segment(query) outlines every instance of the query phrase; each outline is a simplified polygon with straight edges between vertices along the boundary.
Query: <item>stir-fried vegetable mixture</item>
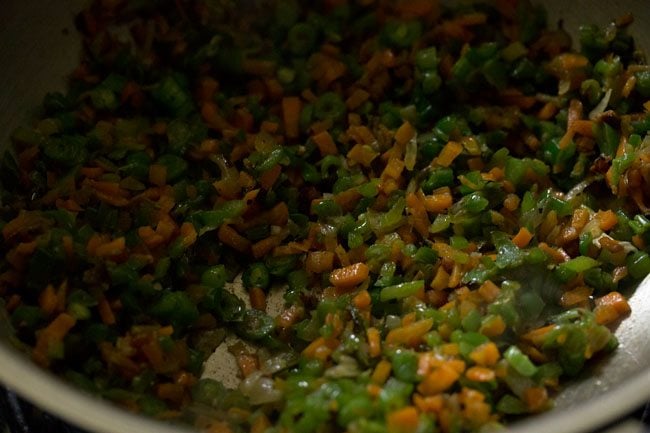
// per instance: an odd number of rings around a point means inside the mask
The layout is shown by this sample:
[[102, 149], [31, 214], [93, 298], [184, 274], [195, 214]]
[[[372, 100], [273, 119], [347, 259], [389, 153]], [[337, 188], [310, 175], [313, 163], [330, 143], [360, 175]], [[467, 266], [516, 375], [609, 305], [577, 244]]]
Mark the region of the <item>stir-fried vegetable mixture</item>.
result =
[[[47, 94], [39, 121], [17, 130], [0, 168], [0, 291], [17, 339], [34, 361], [87, 390], [142, 414], [191, 423], [209, 432], [307, 432], [396, 433], [471, 431], [551, 408], [553, 393], [592, 359], [617, 347], [610, 328], [630, 311], [622, 290], [648, 275], [650, 231], [650, 71], [626, 30], [632, 19], [627, 15], [605, 27], [581, 26], [576, 52], [562, 27], [547, 28], [544, 8], [515, 0], [449, 8], [431, 0], [361, 0], [281, 1], [242, 13], [240, 4], [207, 0], [101, 0], [77, 16], [85, 44], [84, 59], [72, 75], [68, 92]], [[236, 390], [201, 375], [202, 365], [229, 332], [241, 340], [229, 346], [243, 380]], [[267, 311], [267, 297], [273, 291], [284, 290], [280, 312]], [[231, 291], [232, 280], [241, 281], [248, 300]]]

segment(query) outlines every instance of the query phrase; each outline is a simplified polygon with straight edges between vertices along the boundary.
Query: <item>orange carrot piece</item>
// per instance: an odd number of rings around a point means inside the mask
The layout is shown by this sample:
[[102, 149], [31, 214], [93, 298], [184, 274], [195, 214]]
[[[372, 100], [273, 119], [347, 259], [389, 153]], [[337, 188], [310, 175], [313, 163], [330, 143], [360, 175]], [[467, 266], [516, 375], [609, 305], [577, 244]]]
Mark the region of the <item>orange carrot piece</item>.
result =
[[453, 197], [451, 191], [449, 187], [442, 187], [433, 191], [431, 195], [425, 196], [423, 200], [425, 209], [429, 212], [434, 213], [441, 213], [447, 210], [453, 203]]
[[338, 340], [334, 339], [326, 339], [323, 337], [319, 337], [311, 343], [304, 349], [302, 353], [305, 357], [313, 359], [318, 359], [324, 362], [339, 344]]
[[80, 170], [81, 175], [82, 175], [87, 178], [92, 179], [96, 179], [100, 177], [104, 172], [103, 168], [99, 167], [82, 167]]
[[112, 257], [117, 256], [125, 252], [126, 246], [125, 237], [120, 237], [109, 242], [103, 244], [97, 247], [95, 251], [95, 256], [100, 257]]
[[280, 175], [282, 170], [281, 165], [277, 164], [270, 169], [266, 171], [260, 175], [259, 180], [260, 185], [263, 189], [268, 190], [273, 186]]
[[630, 305], [621, 293], [614, 291], [596, 299], [596, 306], [594, 309], [594, 313], [598, 324], [608, 324], [617, 320], [631, 311]]
[[259, 287], [252, 287], [249, 291], [249, 295], [252, 308], [262, 311], [266, 311], [267, 302], [266, 301], [266, 295], [264, 291]]
[[471, 360], [480, 366], [485, 366], [490, 367], [496, 365], [500, 357], [500, 354], [498, 348], [494, 342], [487, 342], [477, 347], [471, 351], [469, 356]]
[[593, 291], [593, 289], [587, 286], [578, 286], [578, 287], [563, 293], [560, 299], [560, 303], [563, 307], [568, 308], [581, 304], [588, 301]]
[[579, 119], [574, 121], [572, 125], [572, 129], [574, 132], [583, 136], [593, 138], [594, 136], [594, 132], [593, 128], [594, 126], [594, 122], [590, 120], [581, 120]]
[[166, 185], [167, 179], [167, 170], [166, 166], [159, 164], [152, 164], [149, 168], [149, 180], [151, 184], [158, 186], [162, 186]]
[[537, 117], [541, 120], [548, 120], [552, 118], [557, 112], [558, 109], [555, 103], [551, 101], [548, 101], [540, 110], [537, 115]]
[[614, 211], [610, 210], [604, 211], [598, 211], [595, 216], [596, 219], [601, 230], [606, 231], [611, 229], [618, 224], [618, 219]]
[[414, 433], [417, 431], [419, 424], [419, 412], [414, 406], [408, 406], [388, 413], [386, 422], [388, 431], [392, 433]]
[[455, 141], [449, 141], [443, 148], [439, 155], [434, 159], [434, 163], [440, 166], [445, 167], [450, 166], [453, 161], [461, 154], [463, 150], [463, 145]]
[[371, 297], [368, 291], [366, 290], [361, 290], [353, 299], [353, 304], [356, 308], [361, 309], [361, 310], [366, 309], [371, 306], [371, 301], [372, 303]]
[[548, 395], [547, 391], [545, 387], [532, 387], [525, 390], [524, 393], [523, 399], [529, 409], [533, 412], [538, 412], [542, 410], [547, 406], [548, 400]]
[[465, 376], [470, 380], [478, 382], [487, 382], [491, 381], [495, 379], [495, 374], [494, 370], [485, 367], [479, 366], [472, 366], [465, 372]]
[[500, 288], [490, 280], [486, 280], [478, 289], [479, 294], [488, 302], [494, 301], [500, 292]]
[[285, 133], [288, 138], [297, 138], [300, 132], [299, 127], [299, 122], [302, 106], [302, 102], [299, 97], [292, 96], [294, 97], [284, 97], [282, 100], [282, 110]]
[[368, 92], [360, 88], [356, 88], [348, 98], [346, 101], [346, 105], [348, 110], [352, 111], [360, 107], [363, 103], [367, 101], [370, 96]]
[[236, 357], [237, 364], [243, 376], [247, 377], [259, 369], [259, 362], [257, 356], [244, 353], [240, 353]]
[[427, 214], [427, 210], [423, 202], [424, 195], [417, 195], [414, 193], [409, 193], [406, 198], [406, 203], [410, 213], [411, 213], [412, 225], [423, 238], [428, 239], [430, 222]]
[[218, 229], [218, 237], [220, 241], [238, 251], [242, 253], [245, 253], [249, 251], [251, 247], [251, 242], [246, 238], [242, 236], [233, 228], [230, 225], [224, 224]]
[[431, 288], [435, 290], [443, 290], [448, 288], [449, 279], [449, 275], [446, 271], [443, 266], [439, 266], [433, 279], [430, 285]]
[[312, 139], [316, 144], [322, 156], [331, 155], [336, 155], [338, 152], [336, 145], [332, 137], [329, 132], [325, 130], [314, 135]]
[[52, 284], [48, 284], [39, 296], [38, 302], [41, 309], [46, 315], [50, 315], [55, 311], [57, 307], [58, 301], [55, 290]]
[[380, 385], [384, 384], [389, 377], [392, 369], [392, 365], [388, 360], [383, 359], [378, 363], [373, 372], [371, 376], [371, 381], [376, 384]]
[[285, 236], [277, 235], [272, 235], [255, 243], [251, 247], [251, 251], [254, 257], [258, 259], [263, 257], [273, 250], [273, 248], [279, 246]]
[[514, 244], [520, 248], [523, 248], [527, 246], [533, 238], [534, 234], [529, 231], [526, 227], [521, 227], [518, 233], [514, 236], [512, 240]]
[[351, 164], [354, 165], [354, 163], [360, 164], [368, 168], [372, 162], [379, 154], [369, 145], [360, 143], [357, 143], [349, 150], [346, 156], [348, 160], [350, 160]]
[[72, 316], [66, 313], [61, 313], [46, 327], [37, 334], [37, 338], [35, 346], [32, 352], [32, 356], [35, 362], [42, 366], [48, 366], [50, 362], [49, 354], [49, 350], [53, 345], [60, 344], [65, 336], [76, 323], [76, 319]]
[[455, 369], [448, 364], [450, 363], [444, 363], [436, 368], [426, 376], [418, 386], [418, 391], [424, 395], [434, 395], [445, 391], [453, 385], [460, 377], [460, 373]]
[[347, 290], [352, 288], [365, 281], [369, 275], [369, 268], [365, 263], [361, 262], [336, 269], [331, 272], [329, 279], [330, 283], [337, 288]]
[[415, 137], [416, 131], [414, 127], [406, 120], [397, 130], [394, 137], [396, 144], [401, 147], [404, 148], [409, 141]]
[[113, 310], [110, 304], [104, 296], [101, 296], [98, 302], [98, 312], [103, 323], [110, 326], [116, 324], [116, 318], [114, 314]]
[[502, 334], [506, 331], [506, 326], [505, 322], [501, 316], [496, 316], [488, 322], [481, 325], [479, 332], [488, 337], [496, 337]]
[[272, 427], [271, 422], [265, 414], [261, 413], [255, 417], [250, 429], [250, 433], [263, 433]]
[[396, 328], [390, 331], [387, 335], [385, 341], [389, 345], [398, 345], [415, 346], [421, 341], [423, 337], [433, 326], [433, 319], [424, 319], [408, 325]]
[[379, 331], [373, 327], [369, 327], [366, 332], [368, 341], [369, 349], [369, 355], [374, 358], [381, 355], [381, 339]]
[[307, 255], [305, 262], [305, 268], [308, 272], [319, 273], [329, 272], [333, 269], [335, 253], [334, 252], [328, 251], [310, 251]]
[[220, 131], [233, 128], [223, 117], [219, 112], [219, 109], [216, 103], [210, 101], [202, 104], [201, 109], [201, 114], [208, 127], [212, 129]]

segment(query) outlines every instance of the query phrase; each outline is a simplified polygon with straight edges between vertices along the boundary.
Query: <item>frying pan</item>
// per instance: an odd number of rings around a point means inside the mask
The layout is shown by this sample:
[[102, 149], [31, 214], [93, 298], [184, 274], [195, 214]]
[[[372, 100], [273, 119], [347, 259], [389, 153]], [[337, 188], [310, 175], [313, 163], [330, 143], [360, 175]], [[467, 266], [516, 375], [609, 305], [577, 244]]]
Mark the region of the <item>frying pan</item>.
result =
[[[23, 122], [29, 121], [46, 92], [64, 88], [66, 75], [75, 67], [79, 59], [80, 44], [72, 24], [75, 13], [83, 7], [84, 0], [4, 0], [0, 12], [0, 151], [6, 147], [11, 131]], [[621, 344], [614, 354], [591, 366], [583, 376], [566, 385], [556, 398], [556, 409], [509, 426], [512, 430], [530, 433], [555, 432], [577, 433], [592, 430], [631, 411], [650, 398], [650, 278], [645, 279], [630, 298], [632, 313], [617, 327], [616, 334]], [[12, 346], [8, 329], [2, 326], [4, 312], [0, 307], [0, 381], [38, 406], [80, 427], [96, 433], [181, 433], [189, 430], [129, 413], [109, 403], [88, 395], [40, 369]], [[548, 0], [543, 2], [549, 11], [549, 23], [554, 24], [562, 20], [565, 29], [574, 36], [580, 24], [605, 24], [624, 13], [632, 12], [636, 18], [632, 30], [639, 47], [650, 53], [650, 9], [646, 0], [611, 1], [587, 0]], [[233, 386], [237, 385], [236, 368], [227, 351], [218, 349], [206, 364], [206, 374]], [[271, 296], [270, 308], [277, 306], [281, 299]]]

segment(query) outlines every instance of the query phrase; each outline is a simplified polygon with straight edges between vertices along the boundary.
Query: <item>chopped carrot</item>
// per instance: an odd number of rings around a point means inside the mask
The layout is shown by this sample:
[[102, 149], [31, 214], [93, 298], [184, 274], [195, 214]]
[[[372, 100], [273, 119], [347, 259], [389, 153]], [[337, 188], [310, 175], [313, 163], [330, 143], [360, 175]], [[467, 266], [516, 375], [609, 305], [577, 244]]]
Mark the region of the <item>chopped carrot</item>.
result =
[[428, 218], [427, 211], [423, 202], [424, 195], [417, 195], [414, 193], [409, 193], [406, 198], [406, 202], [412, 218], [412, 225], [423, 238], [428, 238], [430, 222]]
[[210, 101], [208, 102], [204, 102], [201, 106], [201, 114], [204, 120], [208, 126], [212, 129], [220, 131], [233, 128], [222, 116], [216, 103]]
[[549, 100], [540, 110], [537, 115], [537, 117], [541, 120], [548, 120], [552, 118], [557, 112], [558, 108], [556, 104], [554, 102], [550, 101]]
[[406, 120], [397, 130], [394, 137], [397, 145], [403, 148], [409, 141], [415, 137], [416, 131], [414, 127]]
[[518, 233], [514, 236], [512, 240], [515, 245], [520, 248], [523, 248], [527, 246], [533, 238], [534, 234], [529, 231], [526, 227], [521, 227]]
[[282, 110], [285, 133], [288, 138], [297, 138], [300, 132], [299, 127], [299, 122], [302, 105], [300, 98], [296, 97], [286, 97], [282, 99]]
[[158, 398], [172, 402], [178, 404], [184, 399], [185, 389], [182, 385], [174, 383], [161, 383], [156, 386], [156, 394]]
[[275, 183], [279, 177], [282, 171], [281, 165], [277, 164], [271, 168], [260, 175], [259, 182], [261, 187], [266, 190], [270, 190]]
[[506, 326], [505, 322], [501, 316], [499, 315], [493, 317], [490, 321], [482, 324], [479, 330], [479, 332], [488, 337], [496, 337], [502, 334], [506, 331]]
[[270, 252], [276, 247], [280, 245], [285, 236], [283, 233], [278, 235], [272, 235], [255, 243], [251, 247], [251, 252], [255, 258], [262, 258]]
[[436, 12], [438, 9], [438, 2], [434, 2], [429, 0], [401, 0], [396, 5], [396, 11], [401, 17], [407, 18], [424, 17]]
[[479, 366], [473, 366], [468, 369], [465, 373], [467, 379], [477, 382], [489, 382], [495, 379], [495, 374], [494, 370], [485, 367]]
[[385, 343], [388, 345], [399, 345], [414, 346], [420, 342], [425, 334], [433, 327], [433, 319], [424, 319], [414, 323], [391, 330], [385, 338]]
[[57, 307], [58, 301], [55, 290], [52, 284], [48, 284], [39, 296], [38, 302], [41, 309], [46, 315], [50, 315], [55, 311]]
[[419, 422], [419, 414], [417, 409], [412, 406], [408, 406], [389, 413], [386, 421], [388, 433], [414, 433], [418, 430]]
[[376, 384], [380, 385], [384, 384], [389, 377], [392, 369], [392, 364], [388, 361], [384, 359], [379, 362], [373, 371], [371, 377], [371, 381]]
[[353, 299], [353, 304], [356, 308], [361, 309], [366, 309], [371, 306], [371, 297], [368, 291], [366, 290], [361, 290]]
[[435, 158], [434, 158], [433, 162], [438, 165], [444, 167], [449, 167], [454, 160], [461, 154], [463, 150], [463, 145], [455, 141], [449, 141], [443, 148], [439, 155]]
[[545, 387], [533, 387], [525, 389], [523, 399], [529, 409], [533, 412], [538, 412], [544, 409], [548, 402], [548, 395], [547, 391]]
[[446, 271], [443, 266], [439, 266], [433, 279], [429, 286], [435, 290], [443, 290], [448, 288], [449, 282], [449, 275]]
[[124, 253], [126, 249], [126, 243], [124, 237], [120, 237], [109, 242], [103, 244], [97, 247], [94, 254], [95, 256], [104, 258], [109, 257], [114, 257], [120, 255]]
[[323, 337], [319, 337], [311, 343], [304, 349], [302, 353], [305, 357], [313, 359], [318, 359], [322, 361], [325, 361], [339, 344], [338, 340], [330, 338], [331, 339], [326, 339]]
[[91, 179], [96, 179], [100, 177], [104, 172], [104, 169], [100, 167], [83, 167], [80, 169], [80, 173], [85, 177]]
[[114, 314], [113, 310], [110, 304], [102, 294], [98, 302], [98, 312], [103, 323], [110, 326], [116, 324], [116, 318]]
[[630, 305], [621, 293], [614, 291], [596, 299], [596, 307], [594, 308], [594, 312], [597, 323], [602, 324], [609, 324], [614, 322], [631, 311]]
[[460, 373], [449, 365], [449, 363], [444, 363], [436, 368], [426, 376], [418, 386], [418, 391], [424, 395], [435, 395], [445, 391], [451, 387], [460, 377]]
[[390, 178], [391, 179], [398, 179], [400, 178], [404, 168], [404, 162], [400, 159], [395, 157], [391, 157], [388, 162], [381, 175], [382, 179]]
[[571, 290], [564, 292], [561, 297], [560, 302], [561, 305], [566, 308], [570, 308], [588, 302], [591, 295], [593, 291], [593, 289], [587, 286], [579, 286]]
[[608, 210], [603, 211], [601, 210], [596, 213], [595, 217], [601, 230], [606, 231], [611, 229], [618, 224], [618, 219], [614, 211]]
[[357, 143], [349, 150], [346, 156], [352, 163], [360, 164], [366, 167], [369, 167], [373, 160], [379, 155], [370, 145], [359, 143]]
[[548, 333], [557, 328], [557, 325], [553, 324], [552, 325], [548, 325], [540, 327], [532, 330], [528, 332], [522, 336], [523, 339], [537, 345], [541, 344], [543, 342], [544, 338]]
[[330, 275], [329, 280], [331, 284], [340, 289], [348, 290], [365, 281], [369, 275], [369, 268], [364, 262], [360, 262], [341, 268], [335, 269]]
[[220, 241], [229, 246], [242, 253], [245, 253], [249, 251], [251, 247], [251, 242], [246, 238], [242, 236], [233, 228], [229, 224], [224, 224], [219, 227], [218, 233], [218, 237]]
[[479, 346], [470, 352], [469, 358], [479, 366], [485, 366], [490, 367], [495, 366], [500, 357], [500, 353], [495, 343], [490, 341]]
[[441, 213], [445, 211], [450, 208], [453, 203], [453, 199], [451, 191], [449, 187], [442, 187], [433, 191], [431, 195], [425, 196], [423, 200], [425, 209], [429, 212], [434, 213]]
[[266, 311], [266, 295], [263, 290], [259, 287], [252, 287], [249, 291], [249, 295], [252, 308], [262, 311]]
[[237, 364], [243, 376], [247, 377], [259, 369], [259, 361], [257, 356], [246, 353], [239, 353], [236, 357]]
[[43, 366], [48, 366], [50, 362], [50, 358], [51, 348], [55, 347], [56, 345], [61, 344], [63, 339], [76, 323], [76, 319], [72, 316], [66, 313], [61, 313], [46, 327], [37, 334], [37, 340], [32, 353], [34, 361]]
[[500, 288], [490, 280], [486, 280], [479, 288], [478, 291], [485, 301], [490, 302], [494, 301], [500, 292]]
[[583, 136], [593, 138], [594, 136], [594, 129], [593, 129], [595, 125], [593, 121], [589, 120], [581, 120], [579, 119], [574, 121], [572, 125], [572, 129], [574, 132]]
[[264, 433], [273, 426], [272, 425], [268, 417], [264, 413], [260, 413], [255, 417], [253, 421], [250, 429], [250, 433]]
[[346, 101], [346, 105], [349, 110], [354, 110], [361, 106], [365, 102], [367, 101], [370, 96], [368, 92], [360, 88], [356, 88], [348, 98]]
[[337, 155], [338, 151], [333, 139], [329, 132], [325, 130], [314, 135], [312, 139], [316, 144], [322, 156], [331, 155]]
[[308, 272], [319, 273], [329, 272], [333, 269], [335, 253], [334, 252], [328, 251], [310, 251], [307, 255], [305, 262], [305, 268]]
[[151, 184], [158, 186], [164, 186], [167, 182], [167, 170], [166, 166], [159, 164], [152, 164], [149, 169], [149, 180]]
[[381, 339], [379, 331], [373, 327], [369, 327], [366, 332], [368, 341], [369, 349], [369, 355], [372, 357], [378, 357], [381, 353]]
[[22, 233], [26, 233], [32, 230], [42, 227], [43, 224], [46, 224], [46, 220], [41, 216], [40, 212], [30, 211], [21, 211], [18, 216], [6, 223], [2, 228], [2, 233], [5, 240], [9, 240], [14, 237]]

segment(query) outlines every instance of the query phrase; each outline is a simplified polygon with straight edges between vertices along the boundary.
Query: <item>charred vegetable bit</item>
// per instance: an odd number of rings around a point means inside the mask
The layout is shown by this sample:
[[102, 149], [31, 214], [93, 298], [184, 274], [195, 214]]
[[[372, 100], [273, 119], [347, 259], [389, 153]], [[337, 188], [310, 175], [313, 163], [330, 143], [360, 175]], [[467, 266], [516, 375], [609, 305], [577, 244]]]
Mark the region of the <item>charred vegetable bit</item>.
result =
[[[85, 45], [83, 61], [71, 76], [69, 90], [45, 96], [41, 119], [16, 130], [0, 166], [0, 294], [17, 338], [33, 360], [86, 390], [141, 414], [192, 424], [208, 432], [315, 432], [396, 433], [481, 431], [552, 407], [553, 394], [587, 364], [617, 348], [612, 328], [631, 311], [624, 294], [650, 273], [650, 71], [628, 33], [629, 16], [602, 28], [588, 24], [579, 29], [579, 46], [572, 49], [565, 31], [547, 27], [545, 10], [524, 0], [457, 6], [430, 1], [278, 1], [261, 12], [237, 13], [237, 3], [202, 0], [96, 1], [77, 20]], [[225, 344], [238, 367], [241, 384], [233, 389], [202, 375], [203, 362]]]

